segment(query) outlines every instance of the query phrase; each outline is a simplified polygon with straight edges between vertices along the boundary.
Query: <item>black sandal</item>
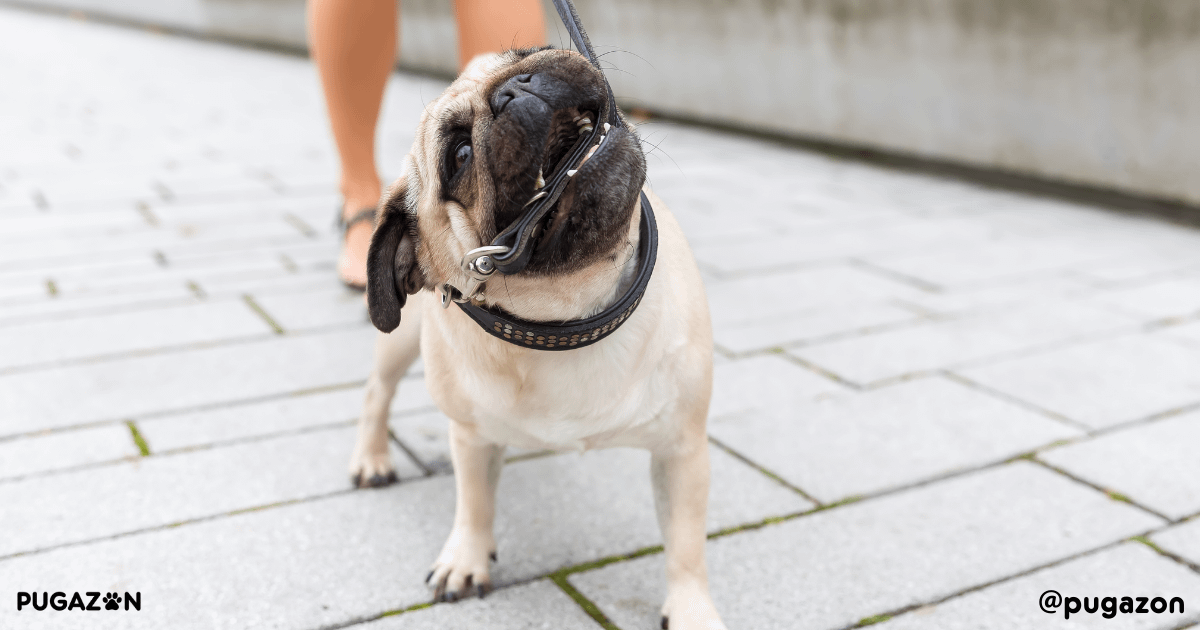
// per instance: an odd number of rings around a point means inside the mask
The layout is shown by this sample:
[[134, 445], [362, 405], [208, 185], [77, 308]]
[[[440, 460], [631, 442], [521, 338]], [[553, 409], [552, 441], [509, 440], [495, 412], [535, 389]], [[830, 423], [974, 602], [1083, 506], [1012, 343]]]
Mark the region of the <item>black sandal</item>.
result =
[[[340, 231], [342, 248], [344, 248], [346, 236], [349, 230], [354, 226], [359, 223], [370, 220], [374, 226], [378, 209], [374, 207], [363, 208], [356, 213], [348, 220], [343, 218], [343, 213], [341, 207], [339, 207], [336, 214], [335, 224]], [[366, 285], [359, 285], [346, 281], [339, 276], [339, 280], [347, 287], [358, 291], [365, 291]]]

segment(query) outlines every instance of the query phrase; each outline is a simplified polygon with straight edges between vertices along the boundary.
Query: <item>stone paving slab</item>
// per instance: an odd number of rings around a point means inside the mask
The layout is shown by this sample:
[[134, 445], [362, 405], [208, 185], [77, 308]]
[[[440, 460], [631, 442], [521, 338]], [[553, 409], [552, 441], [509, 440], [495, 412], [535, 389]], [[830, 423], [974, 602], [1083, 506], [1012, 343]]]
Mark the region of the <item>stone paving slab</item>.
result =
[[943, 289], [1009, 281], [1044, 274], [1087, 262], [1110, 258], [1113, 254], [1090, 243], [1082, 244], [1066, 238], [1043, 237], [998, 239], [984, 244], [971, 243], [965, 248], [892, 256], [868, 256], [866, 260], [892, 271]]
[[915, 483], [959, 470], [1002, 461], [1057, 440], [1082, 435], [1078, 429], [941, 377], [909, 381], [872, 392], [831, 394], [812, 400], [792, 400], [786, 405], [716, 417], [710, 423], [710, 432], [715, 438], [825, 503]]
[[12, 434], [107, 420], [121, 419], [145, 414], [255, 398], [365, 380], [370, 364], [375, 329], [365, 328], [291, 337], [285, 336], [257, 342], [142, 357], [10, 375], [0, 380], [0, 399], [7, 400], [9, 418], [0, 431]]
[[0, 481], [40, 473], [132, 458], [139, 456], [139, 450], [127, 426], [123, 423], [66, 432], [35, 435], [0, 441]]
[[1162, 334], [1167, 337], [1181, 339], [1196, 344], [1200, 344], [1200, 321], [1172, 327], [1162, 329]]
[[[121, 534], [244, 509], [318, 496], [351, 488], [347, 468], [355, 437], [352, 427], [338, 427], [174, 455], [154, 456], [113, 465], [27, 479], [17, 483], [0, 483], [0, 502], [6, 506], [0, 517], [0, 528], [8, 533], [0, 542], [0, 557]], [[416, 478], [423, 473], [396, 448], [392, 457], [401, 478]]]
[[[708, 548], [710, 589], [728, 627], [789, 630], [845, 628], [865, 618], [928, 602], [1125, 538], [1162, 524], [1161, 520], [1031, 464], [1018, 463], [860, 503], [832, 509], [749, 532], [710, 541]], [[664, 595], [662, 555], [658, 554], [571, 576], [570, 581], [621, 628], [653, 628]]]
[[716, 364], [714, 368], [713, 389], [709, 411], [710, 419], [738, 412], [756, 411], [767, 412], [773, 409], [787, 409], [796, 403], [848, 392], [849, 388], [798, 365], [780, 356], [759, 356]]
[[1097, 296], [1096, 302], [1111, 306], [1121, 311], [1147, 318], [1161, 319], [1178, 318], [1200, 315], [1200, 275], [1187, 275], [1159, 280], [1133, 287], [1111, 290]]
[[952, 290], [930, 293], [919, 298], [915, 304], [933, 315], [957, 316], [988, 313], [1013, 308], [1019, 308], [1042, 301], [1057, 302], [1085, 298], [1098, 290], [1085, 280], [1068, 271], [1045, 274], [1004, 283], [956, 288]]
[[[449, 531], [454, 505], [453, 478], [440, 476], [404, 482], [386, 489], [358, 491], [99, 542], [0, 561], [0, 589], [11, 593], [24, 584], [54, 584], [56, 589], [75, 590], [115, 589], [143, 591], [145, 607], [141, 614], [127, 617], [126, 628], [280, 627], [311, 628], [369, 618], [426, 601], [429, 593], [421, 581]], [[505, 468], [499, 489], [496, 527], [499, 561], [493, 568], [493, 578], [502, 585], [530, 579], [579, 562], [633, 551], [660, 542], [649, 489], [648, 459], [638, 451], [615, 450], [514, 462]], [[803, 499], [753, 470], [714, 452], [714, 478], [729, 481], [713, 488], [709, 520], [712, 529], [757, 522], [780, 511], [796, 511], [808, 505]], [[93, 627], [94, 618], [79, 615], [33, 618], [28, 627]], [[328, 470], [329, 458], [313, 459], [331, 484], [346, 484], [340, 457], [336, 474]], [[743, 467], [732, 472], [726, 462]]]
[[918, 320], [918, 313], [900, 305], [903, 301], [914, 302], [927, 293], [909, 285], [905, 285], [853, 267], [838, 265], [773, 274], [750, 276], [733, 280], [708, 282], [706, 288], [714, 325], [715, 340], [721, 346], [733, 352], [741, 352], [819, 338], [840, 333], [848, 333], [869, 327]]
[[[293, 395], [257, 403], [243, 404], [209, 410], [138, 419], [137, 423], [142, 435], [155, 453], [212, 444], [228, 442], [357, 421], [363, 407], [365, 392], [360, 386], [332, 391]], [[391, 411], [396, 416], [435, 408], [424, 386], [423, 377], [405, 379], [400, 386], [401, 395], [394, 398]]]
[[452, 604], [444, 604], [378, 620], [354, 627], [363, 630], [438, 630], [475, 628], [493, 630], [594, 630], [601, 627], [558, 587], [547, 579], [531, 583], [498, 590], [483, 600], [472, 599]]
[[1164, 548], [1169, 552], [1179, 555], [1186, 561], [1190, 563], [1200, 572], [1200, 519], [1193, 519], [1187, 522], [1156, 533], [1150, 539]]
[[971, 380], [1094, 428], [1103, 428], [1200, 403], [1200, 355], [1195, 348], [1160, 334], [1136, 334], [1058, 349], [961, 371]]
[[261, 306], [286, 330], [297, 330], [354, 324], [363, 324], [369, 322], [363, 293], [342, 287], [335, 286], [309, 291], [284, 294], [266, 294], [255, 297], [256, 302]]
[[1192, 413], [1134, 426], [1103, 435], [1091, 440], [1039, 453], [1039, 458], [1076, 476], [1129, 497], [1141, 504], [1174, 519], [1200, 513], [1200, 455], [1196, 452], [1200, 444], [1200, 413]]
[[[1171, 630], [1200, 619], [1200, 608], [1191, 602], [1200, 601], [1200, 575], [1136, 542], [1127, 543], [1005, 582], [932, 606], [923, 607], [876, 626], [880, 630], [958, 630], [965, 628], [980, 630], [1087, 628], [1154, 630]], [[1092, 598], [1115, 597], [1114, 607], [1118, 605], [1121, 597], [1181, 597], [1185, 603], [1185, 612], [1172, 614], [1119, 614], [1119, 608], [1114, 608], [1111, 618], [1106, 618], [1103, 608], [1093, 614], [1083, 612], [1066, 617], [1062, 610], [1050, 615], [1039, 608], [1039, 598], [1047, 589], [1059, 592], [1063, 597]]]
[[145, 308], [155, 308], [196, 304], [199, 300], [194, 291], [186, 284], [172, 279], [166, 282], [144, 283], [138, 285], [122, 287], [117, 290], [101, 294], [86, 294], [67, 299], [59, 299], [46, 293], [44, 287], [39, 294], [19, 303], [6, 303], [0, 311], [0, 327], [65, 319], [83, 316], [103, 315], [119, 312], [128, 312]]
[[791, 350], [790, 353], [856, 383], [866, 385], [889, 379], [958, 365], [1100, 333], [1114, 333], [1135, 328], [1133, 320], [1089, 305], [1069, 301], [1028, 305], [999, 312], [939, 321]]
[[16, 368], [109, 355], [129, 355], [142, 351], [185, 346], [229, 340], [269, 336], [273, 330], [243, 302], [238, 300], [154, 309], [71, 320], [29, 324], [0, 328], [0, 346], [5, 349], [0, 355], [0, 373]]
[[854, 225], [835, 225], [825, 229], [740, 241], [705, 244], [699, 243], [692, 247], [697, 258], [722, 273], [729, 274], [783, 270], [802, 264], [835, 261], [881, 251], [888, 252], [920, 251], [954, 242], [981, 237], [985, 230], [967, 221], [950, 221], [932, 222], [904, 218], [886, 222], [878, 222], [868, 231]]

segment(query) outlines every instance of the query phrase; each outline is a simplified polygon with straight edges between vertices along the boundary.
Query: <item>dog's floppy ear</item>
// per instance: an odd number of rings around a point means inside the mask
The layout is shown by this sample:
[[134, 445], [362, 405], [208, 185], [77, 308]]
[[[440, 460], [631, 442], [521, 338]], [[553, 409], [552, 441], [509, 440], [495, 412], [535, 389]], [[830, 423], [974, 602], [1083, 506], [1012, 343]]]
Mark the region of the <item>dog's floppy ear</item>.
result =
[[425, 280], [417, 260], [417, 241], [418, 235], [415, 209], [410, 208], [406, 177], [401, 177], [388, 191], [381, 205], [381, 218], [372, 237], [367, 259], [367, 296], [369, 316], [373, 324], [383, 332], [392, 332], [401, 322], [401, 310], [406, 302], [407, 294], [414, 294], [424, 288]]

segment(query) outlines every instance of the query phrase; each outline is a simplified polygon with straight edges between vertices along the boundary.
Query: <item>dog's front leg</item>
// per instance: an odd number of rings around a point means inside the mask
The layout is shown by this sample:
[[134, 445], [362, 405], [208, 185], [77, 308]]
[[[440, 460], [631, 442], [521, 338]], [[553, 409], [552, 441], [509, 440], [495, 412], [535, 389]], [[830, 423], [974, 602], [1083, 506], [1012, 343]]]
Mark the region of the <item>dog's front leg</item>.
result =
[[434, 588], [434, 599], [453, 601], [473, 594], [483, 597], [490, 588], [489, 560], [495, 560], [495, 546], [493, 528], [496, 489], [503, 464], [503, 447], [483, 440], [471, 425], [451, 420], [449, 433], [456, 488], [456, 510], [453, 530], [426, 579], [427, 584]]
[[421, 324], [421, 310], [413, 307], [396, 330], [389, 334], [380, 333], [376, 339], [373, 369], [368, 379], [363, 411], [358, 423], [358, 433], [349, 468], [353, 485], [360, 487], [375, 487], [387, 485], [397, 480], [388, 449], [388, 426], [389, 408], [398, 384], [419, 354], [419, 343]]
[[667, 577], [667, 597], [662, 609], [662, 628], [673, 630], [725, 630], [724, 625], [713, 604], [709, 593], [705, 559], [706, 517], [709, 482], [709, 466], [708, 445], [702, 428], [691, 432], [684, 439], [652, 452], [651, 472], [658, 518], [664, 539]]

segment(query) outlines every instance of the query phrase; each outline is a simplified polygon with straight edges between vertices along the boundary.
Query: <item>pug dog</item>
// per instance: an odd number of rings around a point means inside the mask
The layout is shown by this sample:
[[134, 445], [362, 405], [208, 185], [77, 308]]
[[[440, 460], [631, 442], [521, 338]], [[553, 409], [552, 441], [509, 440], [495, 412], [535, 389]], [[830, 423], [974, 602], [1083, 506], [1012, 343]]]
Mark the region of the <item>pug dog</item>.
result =
[[418, 355], [424, 356], [426, 385], [437, 406], [451, 419], [449, 434], [457, 497], [454, 525], [426, 580], [438, 601], [486, 594], [496, 547], [493, 531], [495, 495], [506, 446], [536, 449], [646, 448], [652, 453], [651, 478], [665, 549], [668, 588], [661, 625], [676, 630], [725, 628], [709, 596], [705, 556], [709, 463], [706, 423], [712, 380], [712, 336], [706, 298], [697, 266], [679, 225], [659, 197], [645, 190], [658, 226], [657, 260], [638, 307], [610, 335], [590, 345], [549, 352], [493, 336], [453, 303], [444, 308], [438, 292], [470, 284], [461, 262], [467, 253], [486, 244], [518, 218], [529, 201], [558, 169], [571, 168], [571, 177], [553, 209], [541, 220], [528, 264], [517, 274], [493, 277], [472, 303], [534, 322], [571, 322], [601, 312], [626, 293], [639, 266], [645, 160], [640, 141], [630, 126], [614, 126], [579, 164], [561, 164], [583, 133], [606, 118], [613, 106], [603, 74], [582, 55], [569, 50], [540, 47], [478, 57], [423, 113], [401, 176], [385, 193], [368, 256], [368, 311], [380, 331], [350, 471], [358, 486], [382, 485], [396, 479], [388, 452], [388, 408], [398, 383]]

